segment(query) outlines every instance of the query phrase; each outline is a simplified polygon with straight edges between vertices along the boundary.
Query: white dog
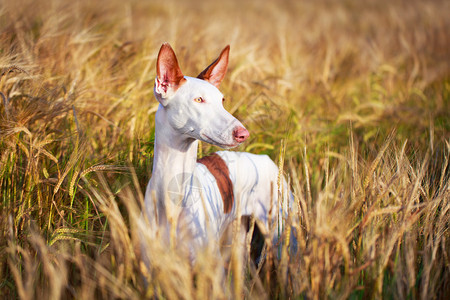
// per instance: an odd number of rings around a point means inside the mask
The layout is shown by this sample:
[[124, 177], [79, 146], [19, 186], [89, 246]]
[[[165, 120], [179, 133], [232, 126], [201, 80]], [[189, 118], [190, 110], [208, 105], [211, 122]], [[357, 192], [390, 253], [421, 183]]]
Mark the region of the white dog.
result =
[[179, 66], [174, 52], [168, 43], [164, 43], [160, 49], [157, 61], [157, 77], [155, 81], [154, 93], [160, 104], [155, 117], [155, 139], [152, 177], [148, 184], [145, 196], [146, 212], [152, 226], [168, 230], [169, 219], [178, 221], [177, 235], [187, 242], [194, 258], [196, 250], [204, 246], [212, 239], [217, 243], [228, 225], [234, 220], [243, 216], [254, 216], [266, 229], [271, 221], [278, 222], [292, 204], [292, 197], [283, 178], [274, 162], [267, 155], [257, 155], [244, 152], [221, 151], [197, 161], [198, 140], [224, 148], [232, 148], [244, 142], [250, 136], [246, 128], [223, 107], [224, 96], [218, 88], [227, 70], [230, 46], [225, 47], [218, 58], [196, 78], [184, 76]]

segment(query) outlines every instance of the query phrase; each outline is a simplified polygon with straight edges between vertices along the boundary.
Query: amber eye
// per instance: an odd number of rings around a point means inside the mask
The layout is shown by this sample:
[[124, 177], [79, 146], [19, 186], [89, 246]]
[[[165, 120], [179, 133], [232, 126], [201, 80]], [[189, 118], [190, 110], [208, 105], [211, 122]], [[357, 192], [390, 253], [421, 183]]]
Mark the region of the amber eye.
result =
[[205, 102], [203, 98], [202, 97], [198, 97], [193, 100], [198, 103], [202, 103]]

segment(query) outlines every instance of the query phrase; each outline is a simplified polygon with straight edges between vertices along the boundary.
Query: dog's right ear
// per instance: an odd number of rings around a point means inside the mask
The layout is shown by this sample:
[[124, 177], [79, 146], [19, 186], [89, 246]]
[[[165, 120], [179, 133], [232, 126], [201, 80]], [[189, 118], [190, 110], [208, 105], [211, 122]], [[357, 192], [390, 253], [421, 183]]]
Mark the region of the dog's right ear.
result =
[[222, 51], [217, 59], [197, 76], [197, 78], [204, 80], [209, 82], [218, 88], [224, 77], [226, 73], [228, 65], [230, 47], [228, 44]]
[[155, 95], [158, 101], [165, 106], [167, 104], [167, 100], [172, 96], [173, 96], [178, 89], [186, 80], [183, 75], [178, 63], [176, 56], [172, 48], [168, 43], [164, 43], [161, 47], [158, 55], [157, 62], [157, 76], [155, 80], [155, 87], [154, 89]]

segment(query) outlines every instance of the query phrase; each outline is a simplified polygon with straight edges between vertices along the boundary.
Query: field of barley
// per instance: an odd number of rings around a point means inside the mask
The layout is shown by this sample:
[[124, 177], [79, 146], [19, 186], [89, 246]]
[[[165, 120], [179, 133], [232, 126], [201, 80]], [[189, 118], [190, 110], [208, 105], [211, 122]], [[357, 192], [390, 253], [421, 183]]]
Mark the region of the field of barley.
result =
[[[448, 299], [450, 292], [450, 170], [450, 1], [391, 0], [231, 1], [158, 1], [18, 0], [0, 2], [0, 299], [240, 299]], [[207, 248], [193, 265], [172, 238], [169, 248], [156, 238], [148, 242], [153, 259], [150, 265], [144, 262], [139, 240], [149, 238], [138, 233], [149, 225], [139, 218], [146, 184], [151, 176], [154, 140], [154, 117], [158, 104], [153, 95], [156, 56], [163, 41], [172, 44], [184, 74], [196, 77], [229, 43], [231, 47], [229, 71], [220, 87], [226, 98], [225, 107], [247, 127], [251, 137], [236, 150], [267, 154], [281, 167], [291, 187], [299, 213], [286, 219], [297, 229], [279, 232], [283, 241], [295, 234], [298, 244], [295, 252], [286, 243], [266, 246], [258, 264], [241, 253], [251, 250], [236, 243], [226, 244], [222, 256]], [[220, 149], [203, 142], [199, 150], [199, 157]]]

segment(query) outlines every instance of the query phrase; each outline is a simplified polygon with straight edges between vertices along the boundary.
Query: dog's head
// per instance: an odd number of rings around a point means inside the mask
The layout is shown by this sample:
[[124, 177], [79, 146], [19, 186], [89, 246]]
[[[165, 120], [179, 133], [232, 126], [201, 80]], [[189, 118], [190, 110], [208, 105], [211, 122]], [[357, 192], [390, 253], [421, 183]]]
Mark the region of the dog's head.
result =
[[169, 44], [164, 43], [159, 52], [157, 62], [157, 75], [154, 90], [155, 96], [161, 105], [160, 109], [165, 111], [168, 122], [175, 131], [184, 137], [197, 139], [224, 148], [231, 148], [237, 146], [248, 138], [249, 134], [245, 127], [223, 107], [224, 96], [218, 88], [226, 73], [228, 65], [228, 61], [230, 46], [225, 46], [218, 58], [195, 78], [184, 76], [179, 66], [175, 53]]

